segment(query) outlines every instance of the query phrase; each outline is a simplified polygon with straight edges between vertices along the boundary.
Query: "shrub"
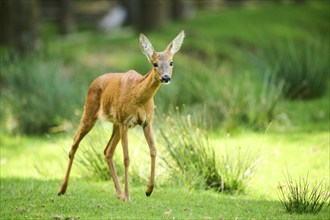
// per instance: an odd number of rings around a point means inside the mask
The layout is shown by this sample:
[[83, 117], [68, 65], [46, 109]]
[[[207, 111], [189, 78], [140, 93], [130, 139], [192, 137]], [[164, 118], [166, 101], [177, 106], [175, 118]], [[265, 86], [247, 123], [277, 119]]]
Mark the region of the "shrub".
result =
[[165, 144], [166, 150], [168, 150], [170, 157], [166, 156], [162, 158], [172, 174], [172, 177], [182, 183], [198, 189], [213, 189], [216, 191], [223, 191], [227, 192], [242, 191], [245, 189], [247, 181], [253, 174], [256, 164], [256, 155], [245, 153], [241, 154], [240, 149], [233, 158], [232, 153], [227, 152], [221, 157], [217, 156], [214, 148], [209, 145], [207, 135], [205, 131], [195, 125], [202, 122], [193, 122], [190, 115], [186, 116], [181, 116], [177, 109], [176, 113], [171, 113], [166, 119], [166, 127], [161, 127], [160, 132]]
[[308, 99], [320, 97], [326, 93], [329, 81], [329, 67], [328, 63], [329, 59], [329, 42], [321, 40], [313, 39], [313, 42], [305, 40], [291, 40], [287, 42], [279, 41], [278, 40], [271, 42], [273, 43], [262, 47], [262, 58], [261, 65], [266, 66], [263, 68], [269, 68], [275, 75], [277, 80], [285, 82], [284, 93], [285, 97], [292, 99]]
[[245, 190], [247, 186], [247, 182], [251, 179], [254, 173], [258, 163], [259, 159], [258, 153], [254, 152], [250, 150], [239, 147], [231, 147], [231, 149], [224, 152], [220, 158], [219, 164], [218, 166], [224, 180], [224, 185], [222, 186], [222, 190], [231, 192], [236, 191], [240, 192]]
[[64, 67], [63, 60], [59, 57], [53, 57], [46, 54], [31, 54], [27, 57], [19, 57], [7, 51], [1, 50], [1, 95], [10, 110], [10, 115], [17, 125], [15, 130], [26, 133], [43, 133], [48, 131], [52, 127], [63, 123], [63, 120], [72, 117], [76, 105], [75, 93], [79, 93], [79, 90], [75, 90], [70, 83], [70, 78], [64, 72]]
[[284, 184], [279, 184], [279, 196], [281, 203], [284, 207], [288, 213], [300, 213], [298, 214], [307, 213], [316, 214], [319, 212], [329, 199], [330, 197], [329, 187], [324, 186], [321, 180], [318, 184], [312, 185], [308, 178], [308, 173], [306, 177], [300, 177], [299, 180], [293, 180], [289, 173], [287, 173]]
[[[205, 117], [206, 123], [213, 127], [220, 127], [230, 130], [237, 127], [244, 126], [257, 130], [264, 130], [282, 113], [280, 107], [280, 102], [282, 98], [283, 82], [278, 82], [270, 71], [261, 74], [251, 73], [246, 73], [234, 75], [221, 75], [211, 71], [202, 68], [195, 64], [196, 68], [189, 70], [189, 74], [181, 74], [185, 76], [180, 76], [180, 73], [174, 76], [180, 78], [177, 82], [174, 79], [174, 84], [169, 87], [161, 89], [156, 97], [158, 111], [167, 112], [171, 107], [185, 105], [193, 109], [192, 113], [206, 111]], [[173, 105], [167, 105], [165, 109], [163, 103], [170, 103]], [[180, 111], [185, 111], [185, 109], [180, 109]], [[186, 70], [181, 71], [186, 73]]]
[[250, 127], [257, 130], [262, 130], [267, 128], [271, 122], [275, 120], [280, 113], [279, 105], [282, 95], [283, 83], [276, 83], [273, 77], [268, 73], [264, 73], [261, 77], [248, 75], [249, 74], [244, 75], [238, 83], [230, 83], [223, 87], [223, 92], [222, 90], [219, 103], [220, 111], [224, 116], [224, 124], [227, 129], [231, 129], [238, 126], [243, 125]]

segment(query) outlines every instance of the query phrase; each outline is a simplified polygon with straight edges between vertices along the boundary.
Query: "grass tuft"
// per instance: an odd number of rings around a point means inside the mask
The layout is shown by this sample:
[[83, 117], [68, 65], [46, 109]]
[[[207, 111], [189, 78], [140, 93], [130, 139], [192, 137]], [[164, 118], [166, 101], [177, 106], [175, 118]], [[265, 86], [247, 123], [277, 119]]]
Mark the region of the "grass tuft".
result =
[[248, 151], [242, 153], [240, 149], [235, 153], [227, 151], [223, 156], [216, 155], [215, 148], [209, 145], [207, 133], [200, 127], [195, 125], [203, 123], [203, 119], [201, 122], [193, 122], [190, 115], [184, 116], [180, 115], [178, 107], [176, 112], [169, 115], [166, 119], [166, 127], [160, 128], [160, 133], [170, 157], [166, 156], [162, 158], [169, 169], [173, 178], [179, 182], [197, 189], [213, 189], [219, 192], [242, 192], [246, 187], [247, 182], [253, 174], [257, 163], [257, 156]]
[[244, 192], [247, 186], [248, 181], [251, 179], [256, 169], [259, 162], [259, 154], [247, 149], [243, 149], [240, 147], [229, 150], [227, 150], [223, 153], [218, 162], [218, 169], [219, 169], [224, 181], [224, 183], [221, 189], [222, 191], [233, 192]]
[[[111, 178], [110, 172], [108, 167], [107, 162], [103, 153], [95, 148], [94, 144], [92, 144], [87, 148], [82, 148], [78, 155], [77, 156], [77, 165], [81, 167], [88, 172], [88, 177], [94, 180], [98, 180], [105, 181], [112, 179]], [[114, 160], [117, 168], [117, 173], [122, 174], [123, 172], [120, 165], [118, 164], [117, 160]]]
[[325, 186], [322, 181], [317, 184], [313, 185], [310, 182], [308, 178], [308, 173], [306, 177], [300, 177], [299, 180], [293, 180], [289, 173], [287, 173], [286, 176], [285, 184], [279, 184], [279, 198], [282, 204], [285, 208], [287, 212], [291, 214], [294, 213], [302, 214], [305, 213], [317, 214], [327, 202], [329, 202], [330, 195], [329, 188]]

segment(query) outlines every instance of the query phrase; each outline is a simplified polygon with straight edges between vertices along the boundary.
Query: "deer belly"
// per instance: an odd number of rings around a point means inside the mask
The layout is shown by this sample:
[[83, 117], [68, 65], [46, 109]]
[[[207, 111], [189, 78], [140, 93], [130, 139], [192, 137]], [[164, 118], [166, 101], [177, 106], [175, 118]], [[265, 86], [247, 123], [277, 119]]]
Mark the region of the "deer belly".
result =
[[115, 122], [115, 112], [114, 108], [110, 108], [110, 109], [109, 113], [107, 113], [103, 110], [102, 105], [98, 112], [97, 117], [102, 120], [107, 120], [113, 122]]

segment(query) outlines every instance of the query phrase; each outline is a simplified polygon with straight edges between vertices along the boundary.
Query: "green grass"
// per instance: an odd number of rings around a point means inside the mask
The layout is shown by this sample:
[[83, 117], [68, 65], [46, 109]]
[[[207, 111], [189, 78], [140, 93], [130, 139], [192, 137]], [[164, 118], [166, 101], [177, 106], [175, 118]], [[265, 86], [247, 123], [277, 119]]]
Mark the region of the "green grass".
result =
[[[156, 188], [151, 197], [147, 198], [144, 193], [147, 180], [141, 182], [131, 181], [131, 187], [132, 201], [127, 204], [117, 199], [112, 181], [99, 182], [91, 181], [85, 178], [88, 174], [86, 170], [74, 164], [72, 175], [67, 194], [61, 197], [56, 196], [67, 164], [67, 153], [70, 147], [73, 134], [58, 135], [54, 134], [41, 137], [1, 135], [0, 159], [1, 163], [1, 211], [0, 216], [5, 219], [29, 218], [82, 219], [95, 218], [99, 219], [118, 218], [138, 218], [142, 219], [155, 218], [197, 218], [256, 219], [327, 219], [330, 207], [326, 205], [317, 215], [303, 214], [287, 214], [281, 204], [277, 194], [278, 183], [286, 180], [283, 171], [288, 170], [296, 175], [304, 176], [308, 170], [310, 179], [320, 180], [324, 177], [324, 182], [329, 182], [329, 132], [322, 126], [316, 127], [313, 132], [303, 129], [288, 129], [283, 132], [283, 127], [274, 127], [265, 133], [243, 130], [232, 133], [226, 133], [222, 130], [210, 132], [209, 144], [218, 152], [235, 148], [258, 149], [261, 157], [255, 173], [247, 185], [246, 193], [229, 195], [212, 191], [202, 191], [190, 190], [186, 186], [169, 182], [168, 175], [159, 163], [156, 169]], [[130, 130], [129, 136], [132, 170], [138, 168], [146, 177], [149, 171], [150, 161], [147, 147], [140, 128]], [[88, 148], [95, 137], [101, 139], [92, 145], [102, 153], [110, 133], [111, 126], [99, 124], [81, 144], [81, 148]], [[159, 142], [157, 146], [159, 157], [165, 155], [164, 147]], [[292, 104], [287, 106], [293, 112], [297, 111], [304, 106]], [[314, 114], [314, 109], [306, 110], [304, 118]], [[117, 149], [115, 159], [121, 161], [121, 151]], [[155, 125], [163, 122], [156, 118]], [[311, 103], [322, 103], [324, 100], [315, 101]], [[156, 130], [156, 139], [160, 139], [159, 134]], [[79, 148], [77, 155], [83, 152]], [[328, 122], [323, 119], [323, 125]], [[140, 158], [144, 158], [142, 164]], [[298, 122], [294, 119], [292, 123]]]
[[144, 188], [140, 187], [132, 187], [131, 191], [132, 201], [127, 204], [115, 198], [114, 190], [109, 187], [109, 182], [98, 183], [92, 182], [86, 182], [75, 179], [71, 180], [70, 190], [65, 196], [57, 197], [56, 190], [59, 184], [59, 180], [39, 180], [31, 178], [25, 179], [6, 178], [1, 180], [1, 217], [4, 219], [25, 219], [29, 218], [36, 219], [116, 219], [120, 218], [129, 219], [215, 219], [223, 218], [228, 219], [327, 219], [328, 215], [326, 208], [318, 216], [310, 215], [292, 215], [285, 213], [281, 206], [279, 201], [269, 200], [258, 200], [244, 196], [239, 197], [214, 193], [210, 191], [202, 192], [188, 191], [184, 189], [170, 187], [158, 188], [151, 197], [146, 197], [144, 193]]

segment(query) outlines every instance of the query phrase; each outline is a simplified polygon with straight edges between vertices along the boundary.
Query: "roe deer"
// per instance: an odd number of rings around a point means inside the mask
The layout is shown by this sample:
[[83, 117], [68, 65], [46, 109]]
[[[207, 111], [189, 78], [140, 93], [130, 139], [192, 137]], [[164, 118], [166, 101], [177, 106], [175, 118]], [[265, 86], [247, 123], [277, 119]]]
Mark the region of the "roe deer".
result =
[[[156, 151], [152, 128], [152, 121], [154, 113], [154, 96], [161, 84], [166, 84], [170, 83], [173, 66], [172, 56], [180, 49], [185, 35], [183, 30], [177, 36], [167, 47], [164, 52], [156, 52], [148, 39], [141, 33], [139, 39], [139, 43], [142, 51], [147, 57], [153, 68], [147, 74], [143, 76], [133, 70], [123, 73], [109, 73], [100, 76], [93, 81], [87, 93], [84, 111], [79, 127], [74, 139], [74, 142], [69, 153], [69, 161], [65, 177], [58, 193], [59, 196], [65, 193], [68, 185], [68, 181], [75, 153], [81, 141], [85, 136], [93, 127], [98, 118], [105, 118], [113, 123], [113, 129], [111, 137], [104, 151], [104, 154], [110, 170], [118, 198], [126, 201], [130, 201], [129, 189], [128, 170], [130, 162], [128, 147], [127, 136], [128, 128], [140, 125], [143, 127], [144, 135], [149, 146], [151, 159], [151, 169], [149, 182], [145, 195], [150, 196], [154, 187], [155, 163]], [[120, 139], [123, 149], [125, 173], [125, 189], [123, 193], [117, 175], [115, 165], [113, 160], [114, 152]]]

